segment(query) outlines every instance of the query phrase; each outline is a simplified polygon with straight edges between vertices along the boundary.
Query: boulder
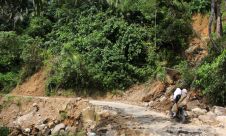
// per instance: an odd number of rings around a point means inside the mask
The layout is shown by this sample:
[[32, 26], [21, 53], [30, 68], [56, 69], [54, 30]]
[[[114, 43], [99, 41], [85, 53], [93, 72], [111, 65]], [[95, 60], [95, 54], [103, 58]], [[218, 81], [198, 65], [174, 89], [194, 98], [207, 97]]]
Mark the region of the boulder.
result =
[[166, 95], [168, 96], [172, 95], [174, 91], [176, 88], [176, 87], [177, 86], [173, 85], [166, 88]]
[[47, 126], [44, 124], [40, 124], [42, 125], [38, 125], [34, 127], [38, 129], [38, 130], [42, 130]]
[[31, 129], [29, 128], [25, 128], [24, 131], [26, 133], [30, 133], [31, 131]]
[[198, 119], [205, 123], [216, 123], [216, 117], [213, 115], [201, 115], [197, 118], [200, 118]]
[[146, 93], [144, 97], [143, 95], [142, 102], [148, 102], [152, 100], [156, 100], [154, 99], [159, 98], [164, 94], [165, 88], [165, 86], [162, 82], [158, 81], [156, 82], [155, 82], [150, 86], [148, 91], [147, 94]]
[[77, 127], [71, 126], [73, 127], [69, 126], [67, 127], [66, 128], [66, 132], [68, 132], [68, 133], [73, 135], [74, 134], [77, 132]]
[[174, 83], [173, 78], [169, 75], [167, 74], [165, 78], [166, 82], [169, 84], [173, 84]]
[[60, 130], [65, 128], [65, 124], [61, 123], [57, 125], [53, 128], [52, 133], [53, 134], [58, 134]]
[[225, 127], [226, 127], [226, 116], [217, 116], [216, 119], [218, 121]]
[[[47, 127], [46, 127], [41, 131], [44, 136], [46, 136], [50, 134], [51, 132], [51, 130]], [[52, 132], [52, 134], [53, 134], [53, 133]]]
[[87, 108], [83, 110], [81, 114], [82, 114], [82, 118], [83, 122], [94, 121], [95, 119], [95, 110], [93, 108], [89, 107], [87, 107]]
[[164, 96], [163, 96], [158, 100], [161, 102], [165, 101], [167, 98]]
[[222, 116], [226, 115], [226, 108], [218, 106], [214, 106], [213, 109], [214, 107], [214, 113], [218, 116]]
[[207, 111], [208, 110], [199, 108], [195, 108], [191, 110], [193, 111], [192, 112], [198, 115], [203, 115], [207, 113]]
[[92, 132], [88, 132], [87, 135], [88, 136], [96, 136], [96, 133]]
[[49, 128], [53, 128], [55, 124], [53, 123], [55, 122], [49, 122], [48, 125]]

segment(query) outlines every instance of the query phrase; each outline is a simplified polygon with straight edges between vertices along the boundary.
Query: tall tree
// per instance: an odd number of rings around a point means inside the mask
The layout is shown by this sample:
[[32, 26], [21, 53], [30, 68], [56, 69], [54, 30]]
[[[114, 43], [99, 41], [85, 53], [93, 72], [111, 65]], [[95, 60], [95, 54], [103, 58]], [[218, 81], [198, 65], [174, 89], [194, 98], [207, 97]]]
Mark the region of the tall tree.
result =
[[217, 0], [216, 3], [216, 12], [215, 10], [216, 14], [216, 30], [218, 38], [222, 37], [223, 35], [222, 19], [221, 6], [222, 0]]

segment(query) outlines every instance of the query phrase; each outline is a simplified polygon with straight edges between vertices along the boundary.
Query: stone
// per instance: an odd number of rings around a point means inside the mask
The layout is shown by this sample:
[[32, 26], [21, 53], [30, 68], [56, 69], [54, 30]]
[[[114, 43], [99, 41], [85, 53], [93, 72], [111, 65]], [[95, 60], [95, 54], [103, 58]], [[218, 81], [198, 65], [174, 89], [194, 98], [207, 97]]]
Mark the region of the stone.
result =
[[29, 128], [25, 128], [24, 131], [26, 133], [30, 133], [31, 129]]
[[33, 103], [32, 106], [34, 107], [38, 107], [38, 104], [37, 103]]
[[214, 113], [218, 116], [222, 116], [226, 115], [226, 108], [218, 106], [214, 106], [213, 109], [214, 109]]
[[107, 136], [118, 136], [118, 132], [115, 130], [108, 130], [106, 133]]
[[165, 79], [168, 84], [173, 84], [174, 82], [171, 76], [167, 74], [165, 78]]
[[12, 130], [12, 132], [7, 136], [17, 136], [22, 133], [20, 129], [16, 128]]
[[195, 108], [191, 110], [193, 111], [192, 112], [198, 115], [203, 115], [207, 113], [207, 111], [208, 110], [199, 108]]
[[42, 125], [38, 125], [34, 127], [38, 129], [38, 130], [42, 130], [47, 126], [44, 124], [40, 124]]
[[56, 124], [59, 124], [61, 122], [58, 120], [54, 120], [55, 125]]
[[213, 115], [201, 115], [198, 117], [200, 121], [207, 123], [212, 123], [216, 122], [216, 117]]
[[148, 102], [144, 102], [144, 106], [147, 107], [149, 106], [149, 103]]
[[87, 135], [88, 136], [96, 136], [96, 133], [92, 132], [88, 132]]
[[161, 102], [165, 101], [167, 98], [164, 96], [163, 96], [158, 100]]
[[66, 130], [61, 129], [59, 132], [59, 135], [62, 136], [66, 135], [68, 134], [64, 131]]
[[66, 132], [68, 132], [72, 134], [75, 134], [77, 131], [77, 127], [71, 126], [73, 127], [69, 126], [67, 127], [66, 128]]
[[85, 123], [90, 121], [94, 121], [95, 119], [95, 112], [93, 108], [89, 107], [88, 107], [82, 111], [82, 121]]
[[[42, 129], [42, 133], [44, 136], [48, 136], [51, 132], [51, 130], [50, 129], [46, 127], [43, 131]], [[52, 134], [53, 134], [53, 133], [52, 132]]]
[[218, 121], [225, 127], [226, 127], [226, 116], [217, 116], [216, 119]]
[[166, 93], [164, 93], [168, 96], [172, 95], [174, 91], [176, 88], [176, 87], [177, 86], [173, 85], [166, 88]]
[[65, 125], [62, 123], [61, 123], [57, 125], [53, 128], [52, 133], [53, 134], [58, 134], [60, 130], [65, 128]]
[[79, 101], [82, 100], [82, 99], [83, 98], [79, 97], [75, 99], [77, 100], [75, 101]]
[[158, 81], [154, 83], [150, 86], [148, 91], [147, 94], [144, 95], [142, 99], [142, 102], [151, 102], [149, 101], [154, 100], [161, 97], [164, 93], [165, 89], [165, 84], [161, 83], [163, 82]]
[[55, 122], [49, 122], [48, 125], [49, 128], [53, 128], [55, 124], [53, 123]]

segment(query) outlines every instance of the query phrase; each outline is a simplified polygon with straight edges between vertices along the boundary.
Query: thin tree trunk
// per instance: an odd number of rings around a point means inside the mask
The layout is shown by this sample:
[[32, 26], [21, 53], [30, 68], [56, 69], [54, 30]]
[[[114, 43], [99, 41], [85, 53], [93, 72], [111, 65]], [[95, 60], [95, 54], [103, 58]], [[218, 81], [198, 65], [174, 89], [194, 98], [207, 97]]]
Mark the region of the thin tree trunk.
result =
[[221, 0], [217, 0], [216, 6], [217, 12], [216, 16], [217, 20], [216, 19], [217, 24], [216, 22], [216, 27], [217, 37], [220, 38], [224, 35], [223, 34], [222, 19], [221, 6]]
[[214, 41], [212, 37], [212, 27], [215, 16], [215, 0], [211, 0], [211, 13], [209, 18], [208, 31], [209, 38], [214, 48], [217, 52], [219, 51], [215, 42]]

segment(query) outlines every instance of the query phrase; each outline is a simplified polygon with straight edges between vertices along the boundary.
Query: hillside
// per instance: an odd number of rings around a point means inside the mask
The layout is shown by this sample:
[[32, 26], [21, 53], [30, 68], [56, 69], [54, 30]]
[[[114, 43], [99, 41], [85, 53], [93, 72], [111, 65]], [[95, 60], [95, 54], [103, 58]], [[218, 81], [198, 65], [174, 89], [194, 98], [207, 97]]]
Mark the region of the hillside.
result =
[[[98, 135], [117, 136], [132, 135], [130, 136], [157, 135], [224, 135], [226, 124], [226, 77], [225, 73], [226, 69], [225, 6], [225, 1], [218, 0], [214, 1], [198, 0], [145, 0], [141, 1], [127, 0], [71, 0], [61, 1], [57, 0], [45, 1], [39, 0], [31, 1], [21, 0], [17, 2], [4, 0], [0, 4], [0, 121], [0, 135], [4, 136], [29, 135], [72, 135], [79, 136], [83, 135], [94, 136]], [[188, 89], [186, 95], [181, 103], [186, 105], [185, 109], [189, 117], [185, 125], [170, 118], [169, 110], [173, 104], [172, 95], [177, 88]], [[183, 95], [181, 90], [180, 101]]]

